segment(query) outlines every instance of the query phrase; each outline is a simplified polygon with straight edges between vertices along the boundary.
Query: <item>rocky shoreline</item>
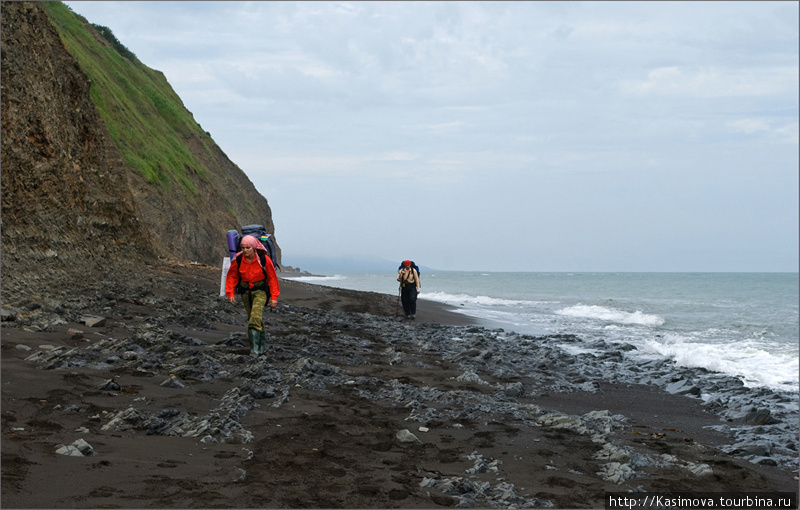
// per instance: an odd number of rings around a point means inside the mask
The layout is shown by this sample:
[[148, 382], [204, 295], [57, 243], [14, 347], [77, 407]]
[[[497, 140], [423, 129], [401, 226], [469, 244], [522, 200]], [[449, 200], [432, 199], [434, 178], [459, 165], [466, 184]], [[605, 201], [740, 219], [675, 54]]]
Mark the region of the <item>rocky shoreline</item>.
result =
[[430, 303], [422, 303], [418, 323], [394, 317], [395, 302], [391, 297], [283, 281], [279, 312], [267, 314], [269, 343], [266, 357], [249, 358], [242, 311], [218, 297], [219, 268], [172, 264], [145, 279], [107, 282], [79, 293], [4, 296], [2, 339], [3, 508], [195, 508], [234, 507], [349, 508], [514, 507], [603, 508], [605, 492], [797, 491], [797, 396], [744, 389], [738, 381], [657, 361], [641, 366], [627, 360], [620, 346], [590, 345], [591, 353], [568, 354], [564, 347], [580, 340], [564, 334], [539, 337], [483, 328]]

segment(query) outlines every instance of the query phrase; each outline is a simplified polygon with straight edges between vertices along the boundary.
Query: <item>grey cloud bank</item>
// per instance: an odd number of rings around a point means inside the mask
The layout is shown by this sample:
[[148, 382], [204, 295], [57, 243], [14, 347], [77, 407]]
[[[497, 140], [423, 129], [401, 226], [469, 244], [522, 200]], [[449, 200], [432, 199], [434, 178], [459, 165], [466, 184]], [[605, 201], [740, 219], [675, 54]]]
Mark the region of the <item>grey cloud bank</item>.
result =
[[94, 23], [105, 25], [145, 64], [163, 72], [195, 117], [269, 200], [286, 265], [296, 256], [351, 255], [398, 260], [408, 258], [439, 269], [557, 271], [798, 271], [798, 4], [794, 2], [296, 2], [67, 2], [68, 6]]

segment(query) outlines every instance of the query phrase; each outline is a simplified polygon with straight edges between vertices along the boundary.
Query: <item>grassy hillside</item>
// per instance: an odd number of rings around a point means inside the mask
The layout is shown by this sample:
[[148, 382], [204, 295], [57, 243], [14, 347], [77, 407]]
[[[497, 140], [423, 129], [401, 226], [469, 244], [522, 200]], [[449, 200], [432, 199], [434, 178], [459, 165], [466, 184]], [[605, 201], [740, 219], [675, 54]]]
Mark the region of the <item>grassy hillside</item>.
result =
[[42, 2], [68, 51], [73, 55], [91, 81], [90, 94], [124, 161], [163, 192], [171, 190], [176, 185], [195, 197], [199, 194], [194, 179], [206, 180], [209, 171], [192, 153], [183, 140], [192, 135], [209, 150], [214, 143], [186, 109], [161, 72], [146, 67], [116, 39], [107, 27], [93, 26], [61, 2]]

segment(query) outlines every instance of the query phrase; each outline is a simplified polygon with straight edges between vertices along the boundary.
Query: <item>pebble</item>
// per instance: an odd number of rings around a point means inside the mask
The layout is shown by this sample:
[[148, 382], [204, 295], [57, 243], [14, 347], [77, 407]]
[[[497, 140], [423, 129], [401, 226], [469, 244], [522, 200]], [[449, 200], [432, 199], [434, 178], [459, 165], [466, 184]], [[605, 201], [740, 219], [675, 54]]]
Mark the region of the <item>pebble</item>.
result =
[[403, 429], [397, 432], [396, 437], [401, 443], [421, 443], [418, 437], [412, 433], [407, 429]]
[[84, 324], [88, 327], [101, 327], [105, 326], [106, 322], [106, 318], [104, 317], [87, 315], [80, 318], [80, 322]]
[[118, 391], [121, 389], [119, 385], [112, 379], [110, 379], [98, 386], [98, 389], [106, 391]]
[[165, 380], [159, 385], [163, 387], [174, 388], [184, 388], [187, 386], [176, 377], [172, 376]]
[[697, 464], [690, 462], [686, 462], [685, 468], [692, 473], [698, 476], [708, 476], [713, 474], [713, 470], [708, 464], [700, 463], [702, 464]]
[[68, 456], [89, 456], [95, 454], [93, 447], [84, 440], [83, 439], [79, 439], [68, 445], [60, 445], [56, 448], [55, 453]]

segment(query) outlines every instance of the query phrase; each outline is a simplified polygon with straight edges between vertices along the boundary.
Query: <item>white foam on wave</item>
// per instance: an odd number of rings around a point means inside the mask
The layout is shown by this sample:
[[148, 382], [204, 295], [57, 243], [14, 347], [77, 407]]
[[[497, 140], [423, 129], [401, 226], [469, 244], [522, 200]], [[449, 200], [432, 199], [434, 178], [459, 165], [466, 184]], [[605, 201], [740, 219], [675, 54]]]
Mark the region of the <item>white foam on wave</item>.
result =
[[326, 283], [328, 282], [345, 280], [346, 277], [339, 275], [335, 275], [331, 276], [307, 276], [289, 277], [285, 277], [285, 279], [294, 281], [314, 283]]
[[656, 315], [646, 314], [641, 311], [630, 312], [594, 305], [584, 305], [580, 304], [554, 312], [559, 315], [580, 318], [595, 319], [624, 324], [634, 324], [648, 326], [660, 326], [665, 323], [665, 319]]
[[769, 352], [756, 342], [749, 341], [718, 343], [695, 342], [690, 338], [675, 334], [668, 334], [663, 337], [646, 341], [643, 346], [643, 351], [673, 358], [678, 366], [690, 368], [703, 368], [741, 378], [746, 386], [764, 386], [796, 391], [798, 386], [798, 360], [796, 356], [776, 354]]
[[417, 297], [424, 299], [451, 304], [466, 304], [484, 306], [523, 306], [536, 304], [536, 302], [524, 300], [513, 300], [498, 298], [494, 298], [487, 296], [473, 296], [465, 294], [451, 294], [443, 292], [434, 292], [430, 293], [424, 292]]

